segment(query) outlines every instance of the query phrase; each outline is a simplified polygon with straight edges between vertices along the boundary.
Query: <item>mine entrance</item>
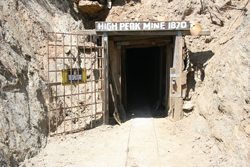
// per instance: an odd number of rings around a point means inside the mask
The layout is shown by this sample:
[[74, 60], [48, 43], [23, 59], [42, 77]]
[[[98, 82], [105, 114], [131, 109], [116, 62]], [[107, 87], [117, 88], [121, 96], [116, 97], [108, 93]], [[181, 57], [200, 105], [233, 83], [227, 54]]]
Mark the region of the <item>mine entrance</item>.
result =
[[159, 109], [163, 109], [165, 107], [161, 103], [165, 95], [164, 93], [166, 89], [166, 55], [165, 51], [166, 47], [164, 46], [161, 47], [155, 46], [151, 47], [141, 48], [132, 48], [126, 49], [125, 54], [126, 58], [126, 79], [125, 81], [127, 86], [125, 91], [127, 91], [127, 109], [133, 108], [137, 108], [143, 106], [150, 106], [151, 109], [153, 109], [152, 111]]
[[[173, 41], [173, 37], [169, 35], [131, 35], [113, 35], [109, 36], [108, 41], [109, 50], [108, 52], [110, 72], [110, 77], [115, 79], [111, 83], [114, 90], [118, 90], [113, 93], [114, 97], [114, 101], [111, 95], [109, 97], [109, 115], [112, 116], [115, 110], [114, 105], [119, 106], [119, 102], [125, 108], [125, 112], [129, 115], [131, 110], [135, 109], [145, 111], [143, 108], [147, 107], [146, 111], [152, 111], [152, 114], [156, 113], [160, 111], [166, 116], [167, 114], [169, 95], [169, 81], [170, 83], [169, 73], [172, 66], [173, 58], [173, 47], [171, 47]], [[116, 92], [118, 93], [121, 98], [117, 98]], [[142, 116], [139, 112], [138, 114]]]

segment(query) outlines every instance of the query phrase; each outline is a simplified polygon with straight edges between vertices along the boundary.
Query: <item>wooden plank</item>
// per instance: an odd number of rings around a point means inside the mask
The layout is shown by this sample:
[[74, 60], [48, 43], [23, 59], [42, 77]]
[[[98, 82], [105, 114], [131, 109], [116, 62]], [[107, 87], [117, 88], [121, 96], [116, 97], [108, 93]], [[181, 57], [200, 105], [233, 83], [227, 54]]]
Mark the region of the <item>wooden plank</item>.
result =
[[153, 35], [147, 36], [133, 35], [135, 36], [127, 35], [129, 36], [122, 35], [124, 36], [111, 36], [110, 39], [116, 41], [130, 41], [145, 40], [169, 40], [172, 38], [169, 36], [159, 36]]
[[117, 49], [117, 47], [114, 49], [116, 50], [117, 62], [117, 83], [118, 89], [120, 96], [120, 101], [121, 99], [120, 103], [122, 104], [122, 98], [121, 83], [121, 49]]
[[139, 45], [143, 44], [150, 45], [154, 45], [158, 43], [166, 43], [170, 41], [171, 40], [161, 39], [151, 39], [149, 40], [142, 40], [130, 41], [126, 41], [126, 43], [117, 42], [117, 45], [123, 45], [121, 46], [132, 45]]
[[[162, 92], [163, 94], [162, 88], [163, 90], [162, 86], [163, 80], [162, 76], [163, 74], [162, 75], [163, 71], [163, 61], [162, 63], [163, 59], [164, 49], [162, 46], [160, 49], [160, 62], [159, 62], [160, 64], [160, 68], [159, 75], [160, 73], [159, 78], [159, 99], [161, 104], [163, 100], [162, 101], [163, 97]], [[161, 110], [161, 106], [160, 104], [160, 108]]]
[[95, 29], [89, 29], [85, 30], [81, 30], [76, 33], [79, 34], [85, 34], [90, 35], [88, 34], [96, 35], [97, 34]]
[[[156, 31], [148, 32], [150, 31], [135, 32], [131, 31], [127, 32], [122, 31], [120, 32], [111, 31], [113, 32], [108, 32], [108, 35], [177, 35], [178, 33], [178, 31]], [[189, 34], [190, 34], [190, 33], [188, 30]]]
[[170, 95], [171, 89], [170, 84], [171, 86], [170, 81], [170, 68], [172, 64], [172, 49], [168, 43], [166, 51], [166, 57], [167, 55], [166, 60], [166, 101], [165, 103], [166, 113], [168, 113], [168, 111], [170, 108], [170, 102], [171, 104], [170, 100], [171, 102]]
[[107, 32], [112, 31], [147, 31], [166, 30], [189, 30], [190, 28], [190, 22], [188, 21], [152, 21], [143, 21], [139, 22], [95, 22], [95, 25], [96, 31], [103, 31]]
[[[179, 95], [181, 96], [182, 91], [181, 87], [182, 88], [181, 82], [182, 66], [183, 61], [182, 58], [182, 40], [181, 32], [179, 32], [179, 33], [176, 37], [175, 35], [174, 46], [174, 59], [173, 66], [175, 70], [175, 74], [180, 74], [180, 77], [175, 78], [176, 84], [175, 83], [176, 92], [175, 92], [177, 96]], [[173, 114], [173, 121], [177, 121], [181, 119], [183, 115], [182, 107], [183, 103], [183, 101], [182, 97], [174, 97], [175, 104], [175, 108]]]
[[[171, 119], [173, 119], [174, 112], [175, 108], [175, 98], [171, 97], [172, 96], [170, 95], [175, 93], [174, 86], [172, 83], [173, 77], [170, 77], [169, 84], [170, 88], [169, 86], [169, 108], [168, 112], [170, 120]], [[175, 74], [175, 70], [174, 68], [170, 68], [170, 74]]]
[[125, 50], [123, 47], [121, 50], [121, 83], [122, 99], [122, 104], [123, 104], [126, 109], [127, 107], [127, 91], [126, 86], [127, 88], [126, 83], [126, 59]]
[[114, 107], [114, 110], [113, 115], [116, 121], [120, 126], [121, 124], [121, 118], [120, 113], [119, 113], [117, 108], [116, 103], [114, 96], [114, 93], [112, 89], [112, 85], [110, 83], [110, 91], [113, 103]]
[[[131, 31], [127, 32], [123, 31], [119, 32], [115, 31], [110, 31], [112, 32], [108, 32], [109, 37], [110, 36], [115, 35], [139, 35], [137, 36], [144, 35], [169, 35], [173, 36], [178, 35], [178, 31], [150, 31], [152, 32], [148, 31], [137, 32]], [[203, 36], [208, 36], [212, 33], [209, 31], [201, 31], [199, 35], [200, 36], [205, 35]], [[187, 35], [191, 35], [190, 31], [188, 30], [184, 30], [186, 31], [181, 31], [183, 36]], [[103, 33], [97, 32], [97, 34], [99, 34], [98, 35]]]
[[[112, 69], [113, 70], [115, 64], [115, 60], [113, 59], [115, 59], [114, 52], [114, 41], [110, 40], [109, 39], [108, 44], [109, 60], [109, 66], [111, 66], [111, 69], [108, 69], [110, 70]], [[109, 100], [109, 113], [110, 113], [109, 115], [113, 114], [112, 113], [115, 109], [113, 103], [112, 105], [112, 100]], [[113, 95], [112, 96], [111, 91], [109, 91], [110, 95], [109, 98], [111, 99]], [[109, 73], [110, 75], [110, 72]]]
[[142, 45], [138, 44], [140, 45], [133, 45], [121, 46], [124, 48], [147, 48], [154, 47], [158, 47], [166, 45], [166, 43], [164, 42], [162, 43], [152, 44], [148, 45], [150, 44], [144, 45], [146, 44]]
[[104, 54], [105, 68], [105, 72], [104, 70], [105, 76], [105, 102], [104, 101], [105, 105], [105, 122], [104, 124], [108, 125], [109, 123], [109, 89], [108, 72], [109, 66], [108, 45], [108, 36], [105, 32], [104, 35]]

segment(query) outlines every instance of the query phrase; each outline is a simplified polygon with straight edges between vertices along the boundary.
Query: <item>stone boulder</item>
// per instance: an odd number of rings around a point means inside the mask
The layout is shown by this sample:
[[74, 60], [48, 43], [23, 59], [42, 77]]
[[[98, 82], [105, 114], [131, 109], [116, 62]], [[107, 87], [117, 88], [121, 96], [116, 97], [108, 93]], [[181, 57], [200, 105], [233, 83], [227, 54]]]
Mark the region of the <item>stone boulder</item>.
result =
[[89, 17], [94, 18], [98, 16], [98, 12], [104, 9], [104, 6], [97, 1], [96, 1], [80, 0], [78, 5], [81, 11], [85, 14], [89, 15]]

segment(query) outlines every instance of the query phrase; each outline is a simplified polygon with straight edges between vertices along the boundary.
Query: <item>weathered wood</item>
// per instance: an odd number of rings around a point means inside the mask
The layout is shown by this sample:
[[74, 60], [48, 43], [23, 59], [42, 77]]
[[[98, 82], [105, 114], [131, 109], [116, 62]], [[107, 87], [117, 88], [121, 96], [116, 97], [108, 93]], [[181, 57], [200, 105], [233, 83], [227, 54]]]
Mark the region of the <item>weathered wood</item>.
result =
[[[170, 94], [174, 94], [175, 93], [174, 86], [172, 82], [173, 81], [173, 77], [170, 77], [169, 84], [170, 88], [169, 86], [169, 107], [168, 114], [170, 114], [169, 117], [171, 119], [173, 118], [175, 107], [175, 98], [170, 96], [172, 95]], [[170, 68], [170, 74], [175, 74], [175, 70], [174, 68]]]
[[124, 122], [125, 122], [127, 118], [126, 119], [126, 114], [122, 104], [121, 105], [120, 95], [121, 95], [118, 88], [118, 85], [120, 85], [119, 79], [121, 66], [119, 63], [120, 63], [120, 54], [118, 57], [117, 52], [118, 49], [114, 46], [114, 41], [109, 40], [109, 45], [110, 67], [110, 76], [111, 82], [113, 86], [115, 94], [115, 101], [117, 102], [118, 108], [117, 108], [119, 113], [120, 113]]
[[126, 109], [127, 107], [127, 90], [126, 86], [127, 88], [126, 81], [126, 59], [125, 50], [123, 47], [121, 50], [121, 82], [122, 98], [122, 104], [123, 104]]
[[95, 27], [96, 31], [103, 31], [107, 32], [112, 31], [146, 31], [165, 30], [188, 30], [190, 29], [190, 25], [189, 21], [162, 21], [154, 22], [146, 21], [143, 21], [139, 22], [95, 22]]
[[[114, 58], [115, 60], [114, 51], [114, 41], [110, 40], [109, 39], [108, 44], [109, 60], [109, 67], [112, 67], [108, 69], [110, 70], [109, 71], [112, 69], [111, 73], [113, 73], [114, 65], [115, 65], [115, 61]], [[114, 105], [112, 105], [112, 100], [109, 100], [109, 113], [111, 114], [109, 114], [111, 117], [112, 111], [116, 110], [114, 108]], [[110, 95], [109, 97], [110, 99], [112, 98], [111, 91], [109, 91]], [[109, 73], [110, 75], [110, 72]]]
[[120, 103], [122, 104], [122, 99], [121, 84], [121, 49], [117, 49], [117, 47], [114, 49], [116, 50], [117, 62], [117, 85], [120, 96], [120, 101], [121, 99]]
[[133, 36], [129, 35], [128, 36], [124, 35], [122, 36], [110, 36], [109, 40], [110, 39], [111, 40], [118, 41], [122, 42], [120, 41], [130, 41], [145, 40], [169, 40], [172, 38], [169, 36], [154, 36], [156, 35], [144, 36], [137, 35]]
[[[175, 85], [176, 91], [175, 93], [177, 97], [174, 97], [175, 103], [175, 108], [173, 114], [173, 118], [172, 116], [173, 121], [177, 121], [181, 119], [183, 115], [182, 107], [183, 103], [182, 94], [181, 96], [182, 90], [181, 80], [182, 68], [182, 62], [183, 64], [182, 55], [182, 40], [181, 32], [179, 32], [178, 36], [175, 36], [174, 45], [174, 59], [173, 66], [175, 70], [175, 74], [180, 74], [180, 77], [176, 77], [175, 79], [176, 83]], [[178, 97], [179, 96], [181, 97]]]
[[153, 44], [154, 45], [156, 43], [164, 43], [165, 41], [165, 43], [170, 41], [170, 38], [169, 40], [163, 39], [145, 39], [143, 40], [129, 41], [129, 40], [125, 43], [119, 43], [118, 41], [117, 45], [131, 45], [146, 44], [151, 44], [149, 45]]
[[76, 33], [79, 34], [85, 34], [90, 35], [88, 34], [96, 35], [97, 34], [95, 30], [96, 29], [88, 29], [86, 30], [80, 30]]
[[164, 41], [163, 43], [149, 44], [151, 45], [146, 44], [142, 45], [138, 44], [140, 45], [125, 45], [121, 47], [123, 48], [127, 48], [125, 49], [132, 48], [143, 48], [158, 47], [165, 46], [166, 44]]
[[[157, 36], [162, 35], [177, 35], [178, 33], [178, 31], [150, 31], [152, 32], [146, 31], [137, 32], [131, 31], [127, 32], [123, 31], [119, 32], [113, 31], [109, 32], [107, 34], [112, 36], [113, 35], [139, 35], [137, 36], [142, 35], [159, 35]], [[188, 31], [186, 32], [190, 34], [190, 32]], [[97, 34], [100, 34], [98, 31]]]
[[109, 88], [108, 73], [109, 64], [108, 47], [108, 36], [105, 32], [104, 35], [104, 48], [105, 52], [104, 54], [105, 68], [105, 72], [104, 70], [105, 76], [105, 96], [106, 96], [105, 100], [104, 104], [105, 102], [105, 124], [109, 125]]
[[[162, 96], [163, 91], [161, 90], [163, 89], [162, 86], [163, 79], [162, 81], [163, 77], [162, 79], [163, 75], [162, 77], [163, 73], [162, 75], [163, 71], [163, 61], [162, 63], [163, 59], [164, 49], [162, 46], [160, 49], [160, 68], [159, 75], [160, 73], [159, 78], [159, 99], [161, 104], [163, 100], [162, 101], [163, 97], [163, 94]], [[161, 110], [161, 106], [160, 104], [160, 108]]]
[[170, 96], [171, 89], [170, 84], [171, 86], [170, 81], [170, 68], [172, 65], [172, 49], [168, 43], [166, 51], [166, 57], [167, 55], [166, 60], [166, 99], [165, 103], [166, 103], [165, 107], [166, 109], [166, 113], [168, 113], [168, 111], [170, 108], [170, 99], [171, 101]]
[[113, 89], [112, 90], [112, 86], [110, 83], [110, 91], [113, 103], [114, 107], [114, 110], [113, 115], [116, 121], [120, 126], [121, 124], [121, 117], [119, 113], [117, 108], [116, 103], [114, 96]]
[[[133, 31], [128, 32], [124, 31], [116, 32], [118, 31], [113, 31], [106, 33], [110, 36], [115, 35], [139, 35], [137, 36], [144, 35], [156, 35], [160, 36], [165, 35], [178, 35], [178, 31], [141, 31], [137, 32]], [[205, 35], [203, 36], [208, 36], [212, 33], [209, 31], [201, 31], [199, 34], [199, 36]], [[182, 30], [182, 34], [183, 36], [187, 35], [191, 35], [190, 31], [188, 30], [184, 30], [183, 32]], [[99, 35], [103, 34], [101, 32], [97, 32], [98, 36]]]

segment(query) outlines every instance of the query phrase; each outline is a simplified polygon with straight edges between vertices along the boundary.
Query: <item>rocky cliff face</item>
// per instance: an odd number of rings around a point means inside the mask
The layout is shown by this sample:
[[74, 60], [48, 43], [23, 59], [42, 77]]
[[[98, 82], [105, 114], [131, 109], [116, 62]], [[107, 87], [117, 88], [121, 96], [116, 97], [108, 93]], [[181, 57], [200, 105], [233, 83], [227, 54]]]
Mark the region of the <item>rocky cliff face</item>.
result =
[[191, 66], [188, 81], [188, 101], [194, 104], [197, 118], [194, 122], [194, 130], [211, 137], [221, 150], [238, 159], [244, 161], [249, 160], [250, 115], [249, 72], [250, 67], [249, 46], [250, 37], [249, 32], [249, 12], [241, 8], [249, 9], [250, 4], [246, 5], [248, 0], [239, 1], [229, 0], [189, 1], [173, 0], [132, 0], [128, 1], [120, 0], [114, 0], [112, 9], [108, 11], [105, 7], [95, 18], [88, 18], [84, 16], [77, 6], [78, 1], [64, 0], [9, 0], [0, 2], [0, 110], [0, 164], [15, 165], [19, 162], [36, 155], [46, 144], [48, 131], [47, 109], [46, 105], [47, 95], [46, 81], [47, 77], [46, 56], [46, 32], [76, 32], [81, 29], [92, 28], [95, 20], [118, 21], [156, 21], [162, 18], [170, 20], [189, 20], [200, 24], [207, 30], [211, 31], [211, 37], [185, 37], [185, 42], [190, 54]]
[[0, 153], [0, 162], [9, 165], [14, 165], [19, 162], [36, 155], [46, 144], [48, 132], [47, 108], [46, 104], [47, 94], [47, 90], [46, 81], [47, 77], [46, 64], [46, 46], [47, 32], [73, 32], [84, 28], [82, 21], [85, 19], [74, 11], [74, 5], [73, 1], [54, 1], [36, 0], [35, 1], [23, 0], [19, 1], [13, 0], [7, 1], [0, 1], [0, 64]]
[[196, 112], [204, 118], [208, 127], [208, 131], [203, 131], [204, 134], [214, 138], [215, 142], [222, 151], [226, 152], [230, 155], [238, 156], [241, 159], [247, 159], [249, 162], [250, 148], [250, 106], [249, 102], [250, 96], [250, 56], [249, 52], [250, 48], [250, 39], [249, 30], [250, 26], [249, 21], [250, 21], [249, 12], [244, 17], [243, 22], [235, 31], [231, 39], [226, 44], [218, 45], [217, 50], [215, 50], [215, 54], [207, 64], [205, 71], [206, 76], [201, 86], [196, 90], [197, 94], [193, 101], [196, 107]]

